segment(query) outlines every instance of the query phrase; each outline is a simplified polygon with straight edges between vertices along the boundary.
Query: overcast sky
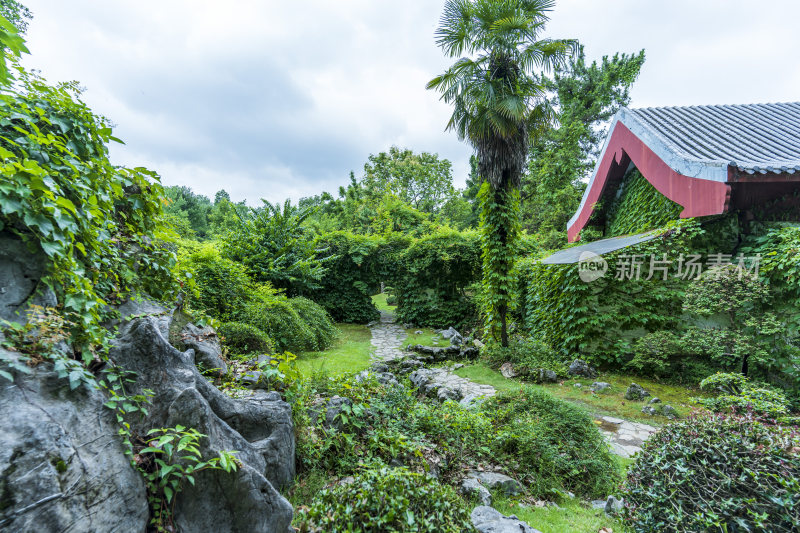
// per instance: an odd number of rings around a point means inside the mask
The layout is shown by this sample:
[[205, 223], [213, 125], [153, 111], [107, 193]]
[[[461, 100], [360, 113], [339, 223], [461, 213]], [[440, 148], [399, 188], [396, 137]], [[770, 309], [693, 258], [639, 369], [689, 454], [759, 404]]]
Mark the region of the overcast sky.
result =
[[[324, 0], [158, 0], [21, 0], [34, 14], [27, 37], [32, 55], [24, 61], [53, 81], [78, 80], [87, 89], [84, 98], [94, 110], [115, 122], [115, 132], [127, 145], [112, 148], [113, 163], [148, 167], [160, 173], [165, 185], [186, 185], [210, 197], [224, 187], [235, 200], [295, 200], [346, 184], [351, 169], [359, 176], [369, 154], [387, 150], [392, 145], [436, 153], [453, 161], [456, 186], [464, 185], [471, 149], [443, 130], [451, 110], [423, 86], [450, 63], [435, 45], [433, 36], [444, 0]], [[608, 54], [646, 50], [647, 60], [632, 93], [632, 106], [649, 106], [800, 101], [800, 3], [795, 0], [763, 0], [757, 3], [734, 0], [561, 0], [552, 14], [546, 36], [579, 38], [592, 59]]]

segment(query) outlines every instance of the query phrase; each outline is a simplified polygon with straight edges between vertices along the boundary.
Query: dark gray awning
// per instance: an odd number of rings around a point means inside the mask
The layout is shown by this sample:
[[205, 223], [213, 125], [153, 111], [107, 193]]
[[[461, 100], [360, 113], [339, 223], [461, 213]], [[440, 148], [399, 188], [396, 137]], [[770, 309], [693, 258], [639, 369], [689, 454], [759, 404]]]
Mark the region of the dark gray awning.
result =
[[662, 232], [656, 231], [652, 231], [644, 233], [633, 235], [615, 237], [596, 241], [581, 245], [561, 250], [540, 261], [543, 264], [572, 264], [578, 262], [583, 252], [591, 252], [598, 255], [609, 253], [630, 246], [651, 240], [662, 234]]

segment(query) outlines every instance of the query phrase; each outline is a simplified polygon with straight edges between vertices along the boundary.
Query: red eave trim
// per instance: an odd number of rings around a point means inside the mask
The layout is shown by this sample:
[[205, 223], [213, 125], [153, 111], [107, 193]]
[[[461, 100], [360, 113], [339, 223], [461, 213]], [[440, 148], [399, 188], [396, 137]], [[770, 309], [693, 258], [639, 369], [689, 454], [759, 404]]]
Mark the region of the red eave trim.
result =
[[674, 171], [641, 140], [621, 122], [617, 122], [599, 165], [597, 173], [575, 223], [568, 228], [568, 240], [573, 243], [589, 220], [596, 204], [602, 197], [606, 187], [612, 165], [618, 165], [626, 154], [644, 177], [663, 195], [684, 207], [679, 217], [687, 218], [712, 215], [727, 212], [730, 201], [730, 187], [727, 183], [689, 177]]

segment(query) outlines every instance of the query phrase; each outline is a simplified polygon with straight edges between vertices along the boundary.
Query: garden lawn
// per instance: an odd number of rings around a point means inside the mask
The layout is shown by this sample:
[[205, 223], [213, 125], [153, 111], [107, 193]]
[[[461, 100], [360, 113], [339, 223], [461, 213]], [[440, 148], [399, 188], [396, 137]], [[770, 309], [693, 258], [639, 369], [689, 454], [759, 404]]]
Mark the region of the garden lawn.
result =
[[525, 504], [519, 505], [519, 501], [496, 495], [493, 499], [493, 507], [505, 515], [515, 515], [521, 520], [543, 533], [584, 532], [597, 532], [604, 528], [613, 531], [623, 532], [623, 526], [617, 519], [607, 516], [602, 509], [594, 509], [578, 499], [570, 499], [560, 503], [558, 507], [538, 507]]
[[323, 352], [306, 352], [299, 355], [296, 361], [298, 370], [305, 376], [310, 376], [316, 373], [326, 372], [331, 375], [339, 375], [352, 372], [358, 372], [369, 367], [370, 363], [370, 354], [373, 348], [370, 341], [371, 337], [370, 329], [364, 325], [348, 324], [336, 324], [341, 333], [332, 346]]
[[[699, 389], [653, 381], [642, 377], [623, 374], [601, 374], [597, 379], [568, 379], [556, 384], [537, 385], [559, 398], [584, 405], [591, 413], [597, 416], [608, 415], [632, 421], [641, 422], [653, 425], [660, 425], [668, 421], [665, 417], [645, 415], [640, 411], [647, 401], [635, 402], [624, 399], [625, 392], [630, 384], [634, 382], [644, 387], [653, 396], [660, 398], [663, 404], [671, 404], [683, 418], [694, 408], [699, 408], [689, 400], [694, 396], [705, 396]], [[504, 378], [499, 372], [480, 362], [456, 370], [456, 374], [479, 383], [491, 385], [500, 390], [512, 390], [522, 386], [521, 380]], [[595, 381], [607, 382], [612, 386], [599, 393], [593, 393], [588, 387]], [[575, 383], [580, 383], [582, 387], [575, 387]]]
[[378, 310], [386, 312], [394, 312], [397, 306], [392, 306], [387, 304], [387, 299], [388, 295], [385, 293], [381, 293], [376, 295], [372, 296], [372, 300], [374, 305], [376, 306]]

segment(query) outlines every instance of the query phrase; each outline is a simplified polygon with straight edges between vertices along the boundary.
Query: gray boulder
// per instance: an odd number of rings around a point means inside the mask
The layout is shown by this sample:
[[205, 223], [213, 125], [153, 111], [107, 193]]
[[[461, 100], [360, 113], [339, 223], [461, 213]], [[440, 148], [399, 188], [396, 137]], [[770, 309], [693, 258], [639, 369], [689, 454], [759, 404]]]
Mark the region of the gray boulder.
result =
[[290, 530], [292, 507], [275, 489], [291, 484], [295, 473], [294, 464], [295, 445], [290, 407], [275, 393], [257, 392], [245, 399], [235, 400], [220, 392], [201, 375], [195, 365], [192, 350], [181, 352], [170, 345], [159, 326], [158, 317], [146, 317], [124, 323], [110, 353], [110, 359], [122, 368], [136, 372], [136, 380], [128, 392], [141, 394], [144, 389], [152, 389], [154, 393], [147, 418], [131, 420], [134, 431], [145, 435], [150, 428], [182, 426], [194, 428], [208, 436], [200, 441], [202, 457], [213, 457], [223, 450], [234, 450], [242, 466], [233, 474], [217, 470], [205, 470], [197, 475], [195, 485], [186, 484], [176, 499], [174, 521], [180, 531], [252, 531], [285, 533]]
[[558, 383], [558, 376], [555, 371], [543, 368], [539, 368], [536, 372], [537, 383]]
[[664, 404], [661, 410], [661, 414], [667, 418], [672, 420], [673, 419], [679, 418], [679, 414], [675, 408], [668, 404]]
[[642, 387], [635, 383], [631, 383], [631, 384], [626, 391], [624, 398], [631, 401], [643, 401], [647, 397], [651, 394]]
[[653, 416], [657, 415], [659, 411], [654, 407], [650, 405], [646, 405], [642, 407], [641, 412], [648, 415]]
[[491, 494], [489, 490], [480, 483], [477, 479], [468, 477], [461, 481], [460, 490], [459, 488], [461, 494], [468, 497], [476, 496], [481, 505], [486, 506], [490, 506], [492, 502]]
[[580, 359], [575, 359], [570, 365], [567, 372], [571, 376], [576, 377], [595, 378], [599, 375], [596, 369], [591, 365]]
[[506, 495], [513, 496], [524, 492], [524, 486], [516, 480], [504, 474], [494, 472], [476, 471], [469, 471], [466, 478], [473, 478], [480, 482], [480, 484], [492, 490], [502, 490]]
[[594, 382], [590, 387], [592, 391], [597, 393], [603, 391], [607, 389], [611, 386], [609, 383], [605, 382]]
[[[91, 390], [81, 387], [71, 391], [67, 380], [59, 378], [48, 363], [40, 363], [30, 374], [17, 374], [13, 383], [0, 378], [0, 460], [0, 531], [10, 532], [81, 531], [144, 532], [150, 518], [144, 482], [125, 454], [114, 413], [103, 405], [107, 398], [99, 389]], [[3, 359], [14, 359], [16, 354], [0, 349]]]
[[510, 379], [515, 377], [518, 375], [514, 368], [513, 364], [509, 362], [501, 364], [500, 371], [501, 375], [506, 378]]
[[661, 403], [661, 400], [657, 397], [653, 397], [648, 401], [648, 405], [656, 404]]
[[518, 519], [515, 515], [505, 516], [494, 508], [487, 506], [479, 506], [474, 508], [471, 514], [471, 521], [476, 530], [480, 533], [542, 533], [535, 529]]
[[323, 428], [338, 431], [342, 430], [342, 423], [340, 415], [344, 405], [352, 406], [352, 401], [348, 398], [341, 397], [337, 395], [327, 399], [322, 398], [313, 402], [309, 411], [309, 415], [313, 423], [317, 423], [322, 418], [321, 422]]
[[201, 328], [189, 323], [180, 331], [180, 338], [183, 345], [183, 349], [194, 349], [195, 362], [200, 365], [206, 370], [212, 370], [216, 369], [216, 373], [220, 375], [227, 373], [227, 366], [222, 356], [222, 349], [218, 338], [215, 331], [211, 327]]
[[5, 232], [0, 232], [0, 319], [22, 323], [26, 321], [25, 310], [29, 305], [37, 305], [45, 307], [55, 307], [57, 303], [55, 293], [40, 282], [45, 273], [47, 262], [45, 255], [37, 248], [30, 247], [18, 238]]
[[612, 495], [609, 495], [607, 499], [604, 509], [606, 514], [612, 515], [616, 515], [622, 510], [623, 506], [623, 500], [619, 499]]
[[451, 326], [447, 329], [440, 332], [442, 337], [445, 339], [450, 339], [455, 335], [461, 336], [460, 335], [456, 329]]

